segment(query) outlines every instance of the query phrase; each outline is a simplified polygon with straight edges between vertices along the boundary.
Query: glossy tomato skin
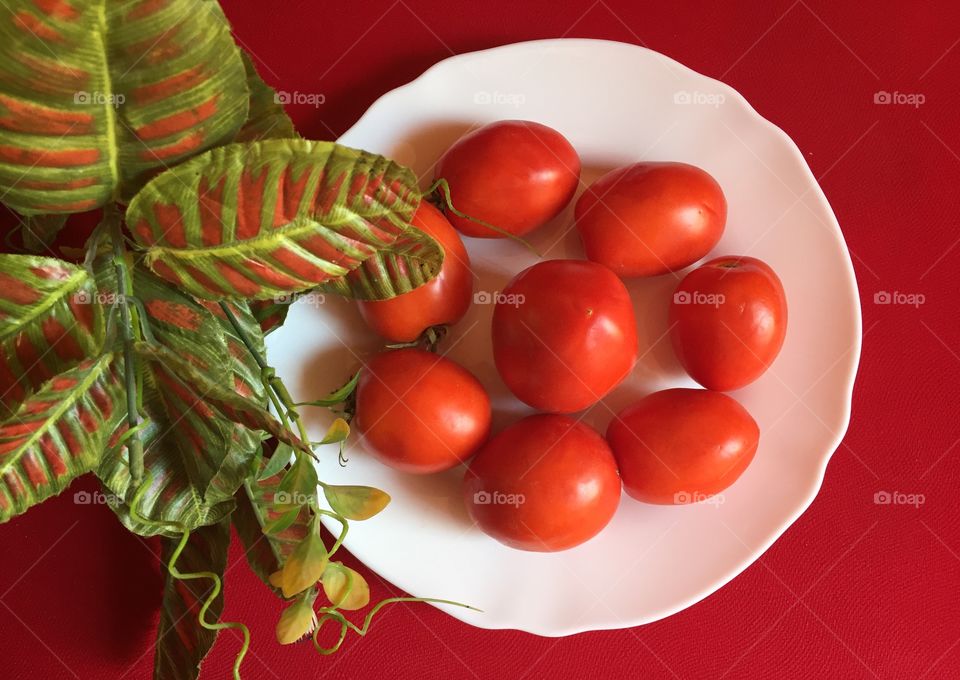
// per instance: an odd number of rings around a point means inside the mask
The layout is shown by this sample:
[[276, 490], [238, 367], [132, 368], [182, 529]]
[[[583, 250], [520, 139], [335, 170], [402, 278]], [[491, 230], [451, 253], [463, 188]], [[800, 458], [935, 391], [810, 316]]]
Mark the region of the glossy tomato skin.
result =
[[[436, 177], [446, 179], [449, 184], [453, 206], [462, 213], [482, 220], [515, 235], [523, 235], [546, 223], [560, 213], [573, 197], [579, 182], [581, 162], [574, 148], [560, 133], [546, 126], [529, 121], [505, 120], [486, 125], [464, 136], [448, 149], [437, 166]], [[502, 234], [448, 212], [448, 217], [457, 230], [468, 236], [487, 238], [504, 238]]]
[[470, 463], [463, 481], [464, 499], [469, 513], [483, 531], [508, 546], [529, 551], [552, 552], [571, 548], [593, 537], [606, 526], [616, 511], [621, 493], [621, 484], [613, 455], [603, 438], [589, 427], [567, 416], [540, 414], [524, 418], [493, 437]]
[[736, 481], [754, 457], [759, 441], [759, 429], [752, 417], [736, 400], [722, 393], [697, 389], [674, 388], [653, 393], [621, 411], [608, 426], [607, 439], [616, 458], [626, 491], [632, 497], [643, 502], [659, 504], [684, 504], [698, 501], [720, 492]]
[[689, 273], [680, 283], [671, 302], [669, 316], [671, 342], [681, 363], [692, 378], [708, 389], [727, 391], [738, 389], [754, 381], [768, 369], [781, 349], [787, 329], [787, 303], [783, 286], [775, 273], [766, 263], [752, 257], [722, 257], [710, 261]]
[[575, 209], [575, 219], [587, 259], [606, 265], [621, 277], [638, 277], [659, 275], [684, 268], [705, 256], [719, 241], [726, 223], [727, 205], [722, 189], [713, 177], [699, 167], [677, 162], [644, 162], [613, 170], [594, 182], [578, 199]]
[[510, 390], [521, 400], [539, 410], [556, 413], [572, 413], [596, 403], [628, 375], [636, 362], [638, 343], [633, 307], [626, 286], [608, 269], [595, 263], [577, 260], [546, 260], [538, 263], [520, 273], [502, 291], [495, 307], [492, 325], [493, 355], [498, 372]]
[[368, 448], [384, 463], [398, 470], [414, 473], [432, 473], [452, 468], [469, 459], [483, 443], [489, 434], [491, 418], [490, 399], [479, 381], [467, 370], [449, 359], [414, 347], [378, 353], [364, 366], [357, 388], [355, 426], [362, 435]]
[[473, 279], [469, 257], [460, 237], [440, 211], [427, 202], [422, 202], [412, 218], [411, 224], [436, 239], [444, 249], [444, 260], [439, 274], [432, 281], [407, 293], [388, 300], [376, 301], [360, 301], [358, 305], [361, 315], [369, 327], [380, 336], [392, 342], [409, 342], [415, 340], [429, 327], [442, 324], [449, 325], [458, 322], [468, 311], [472, 297]]

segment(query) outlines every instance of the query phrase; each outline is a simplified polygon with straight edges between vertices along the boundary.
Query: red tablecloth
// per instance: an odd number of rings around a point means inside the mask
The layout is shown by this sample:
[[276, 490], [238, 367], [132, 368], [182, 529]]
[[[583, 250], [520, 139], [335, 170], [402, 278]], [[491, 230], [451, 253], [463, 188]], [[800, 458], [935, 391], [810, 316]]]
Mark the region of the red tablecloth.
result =
[[[837, 213], [853, 257], [863, 304], [865, 343], [849, 433], [828, 467], [823, 488], [810, 509], [758, 562], [714, 596], [666, 620], [633, 630], [585, 634], [558, 640], [471, 628], [426, 605], [398, 606], [385, 612], [366, 640], [351, 638], [338, 657], [320, 658], [306, 645], [282, 649], [273, 640], [278, 603], [246, 568], [234, 545], [226, 617], [252, 622], [254, 640], [245, 678], [335, 678], [956, 678], [960, 677], [960, 523], [958, 519], [960, 428], [957, 387], [960, 382], [960, 244], [960, 116], [960, 14], [954, 1], [847, 3], [808, 0], [726, 3], [609, 1], [501, 0], [461, 3], [372, 0], [364, 2], [256, 2], [229, 0], [224, 5], [242, 43], [255, 54], [268, 81], [286, 90], [325, 94], [323, 106], [291, 106], [291, 113], [306, 136], [330, 139], [345, 130], [377, 97], [451, 54], [522, 40], [560, 36], [605, 38], [644, 44], [737, 88], [765, 116], [785, 129], [799, 145]], [[2, 678], [149, 678], [160, 589], [159, 568], [153, 545], [126, 534], [104, 506], [73, 504], [73, 492], [94, 486], [82, 481], [61, 497], [0, 528], [0, 670]], [[226, 677], [238, 640], [226, 633], [207, 662], [206, 680]], [[924, 495], [920, 506], [874, 504], [879, 490]], [[873, 103], [877, 91], [923, 94], [922, 106]], [[920, 306], [874, 304], [879, 291], [923, 294]], [[393, 589], [368, 574], [381, 597]]]

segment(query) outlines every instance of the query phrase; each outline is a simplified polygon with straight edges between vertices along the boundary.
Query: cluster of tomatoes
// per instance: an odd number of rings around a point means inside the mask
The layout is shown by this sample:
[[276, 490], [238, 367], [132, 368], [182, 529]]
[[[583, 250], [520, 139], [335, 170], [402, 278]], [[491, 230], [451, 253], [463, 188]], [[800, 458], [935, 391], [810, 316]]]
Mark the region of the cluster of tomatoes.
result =
[[[492, 348], [497, 371], [514, 396], [542, 413], [524, 418], [491, 437], [491, 401], [479, 381], [465, 368], [441, 356], [412, 346], [376, 354], [362, 373], [357, 389], [355, 424], [376, 456], [388, 465], [412, 473], [431, 473], [467, 464], [462, 492], [470, 515], [484, 531], [505, 544], [524, 550], [553, 551], [574, 547], [598, 533], [614, 515], [624, 486], [630, 496], [647, 503], [678, 504], [705, 499], [732, 484], [752, 460], [760, 438], [757, 423], [737, 401], [724, 393], [756, 380], [774, 360], [785, 337], [787, 309], [783, 286], [769, 265], [751, 257], [721, 257], [693, 269], [680, 282], [670, 307], [669, 333], [678, 358], [691, 377], [706, 389], [668, 389], [648, 395], [613, 416], [605, 437], [569, 415], [597, 403], [630, 374], [639, 355], [633, 304], [621, 278], [663, 275], [689, 266], [709, 254], [725, 228], [727, 206], [721, 187], [706, 171], [687, 164], [643, 162], [611, 171], [587, 188], [575, 205], [575, 221], [587, 260], [544, 260], [519, 273], [499, 295], [492, 322]], [[447, 180], [456, 214], [446, 214], [424, 201], [412, 223], [438, 240], [447, 253], [440, 275], [429, 284], [392, 300], [361, 303], [361, 314], [374, 331], [394, 343], [414, 342], [432, 327], [457, 323], [471, 304], [472, 278], [468, 254], [457, 232], [477, 238], [520, 237], [554, 219], [574, 197], [582, 166], [574, 147], [554, 129], [527, 121], [501, 121], [473, 131], [450, 148], [438, 165], [437, 175]]]

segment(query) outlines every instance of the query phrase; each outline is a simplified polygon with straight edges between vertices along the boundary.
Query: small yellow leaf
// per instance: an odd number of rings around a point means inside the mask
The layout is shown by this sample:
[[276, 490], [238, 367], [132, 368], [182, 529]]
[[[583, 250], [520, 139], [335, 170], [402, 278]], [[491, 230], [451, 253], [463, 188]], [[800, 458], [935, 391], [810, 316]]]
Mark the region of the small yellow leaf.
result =
[[288, 598], [295, 596], [315, 584], [322, 576], [327, 566], [328, 556], [325, 547], [314, 525], [304, 538], [297, 546], [284, 565], [280, 579], [283, 595]]
[[350, 427], [346, 420], [342, 418], [337, 418], [331, 425], [324, 437], [319, 444], [321, 445], [344, 441], [347, 439], [350, 433]]
[[269, 584], [278, 589], [282, 588], [283, 578], [283, 573], [282, 569], [269, 575]]
[[330, 506], [334, 511], [348, 519], [361, 521], [368, 519], [383, 510], [391, 500], [389, 495], [382, 491], [373, 487], [346, 485], [324, 485], [324, 494]]
[[282, 645], [292, 644], [303, 637], [313, 632], [317, 625], [317, 617], [312, 605], [317, 595], [313, 594], [292, 604], [283, 611], [276, 627], [276, 635], [278, 642]]
[[364, 607], [370, 602], [370, 592], [369, 587], [362, 575], [348, 567], [338, 563], [329, 565], [323, 576], [323, 588], [327, 597], [336, 608], [347, 610], [356, 610]]

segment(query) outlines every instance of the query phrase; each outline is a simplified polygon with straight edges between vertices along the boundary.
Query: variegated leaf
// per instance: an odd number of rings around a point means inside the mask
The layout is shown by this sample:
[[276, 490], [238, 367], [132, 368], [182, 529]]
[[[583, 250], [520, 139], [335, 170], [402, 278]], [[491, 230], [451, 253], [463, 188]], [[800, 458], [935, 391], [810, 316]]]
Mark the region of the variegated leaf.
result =
[[246, 52], [242, 52], [250, 98], [248, 119], [235, 138], [237, 142], [257, 141], [267, 139], [300, 138], [292, 122], [286, 113], [275, 90], [266, 84], [260, 76], [251, 58]]
[[301, 507], [296, 519], [286, 528], [278, 533], [264, 534], [263, 528], [278, 519], [287, 509], [275, 507], [275, 498], [284, 473], [278, 474], [263, 480], [248, 479], [236, 495], [236, 510], [231, 518], [244, 545], [248, 561], [256, 574], [269, 586], [276, 589], [270, 582], [269, 576], [280, 568], [299, 542], [307, 535], [312, 515], [306, 506]]
[[25, 401], [13, 416], [0, 425], [0, 522], [5, 521], [47, 498], [63, 491], [74, 478], [93, 469], [99, 461], [109, 435], [124, 416], [124, 389], [113, 363], [114, 355], [105, 355], [98, 359], [87, 361], [51, 379], [33, 396]]
[[366, 299], [389, 298], [413, 289], [437, 275], [444, 254], [436, 241], [408, 224], [421, 199], [413, 172], [385, 158], [331, 143], [284, 139], [232, 145], [215, 149], [156, 177], [132, 201], [126, 215], [136, 240], [147, 249], [145, 261], [154, 272], [194, 295], [209, 299], [244, 298], [261, 300], [317, 287]]
[[103, 341], [103, 314], [97, 299], [97, 289], [92, 277], [82, 268], [54, 258], [2, 254], [0, 258], [0, 418], [8, 417], [19, 403], [46, 381], [100, 351]]
[[284, 324], [290, 305], [293, 301], [293, 297], [285, 296], [282, 298], [277, 298], [270, 300], [255, 300], [248, 303], [251, 311], [258, 322], [261, 330], [264, 335], [268, 334]]
[[230, 423], [238, 423], [252, 430], [261, 430], [294, 447], [309, 452], [309, 444], [302, 441], [255, 401], [242, 397], [235, 391], [210, 380], [188, 362], [161, 346], [148, 343], [136, 343], [135, 349], [138, 356], [149, 363], [152, 372], [166, 398], [175, 398], [188, 409], [209, 420], [226, 418]]
[[[214, 588], [214, 582], [209, 578], [178, 580], [165, 571], [163, 597], [154, 658], [154, 680], [196, 680], [199, 674], [200, 664], [216, 640], [217, 633], [203, 628], [199, 622], [199, 611]], [[230, 539], [230, 522], [226, 520], [194, 530], [176, 564], [177, 569], [183, 573], [209, 572], [218, 575], [222, 580], [226, 566]], [[217, 621], [223, 612], [224, 594], [221, 590], [205, 614], [206, 621]], [[161, 543], [161, 559], [164, 565], [168, 565], [179, 538], [162, 538]]]
[[155, 172], [232, 138], [247, 118], [249, 96], [243, 62], [219, 3], [182, 0], [6, 0], [0, 24], [0, 189], [6, 203], [22, 214], [78, 212], [93, 209], [119, 197], [129, 197]]

